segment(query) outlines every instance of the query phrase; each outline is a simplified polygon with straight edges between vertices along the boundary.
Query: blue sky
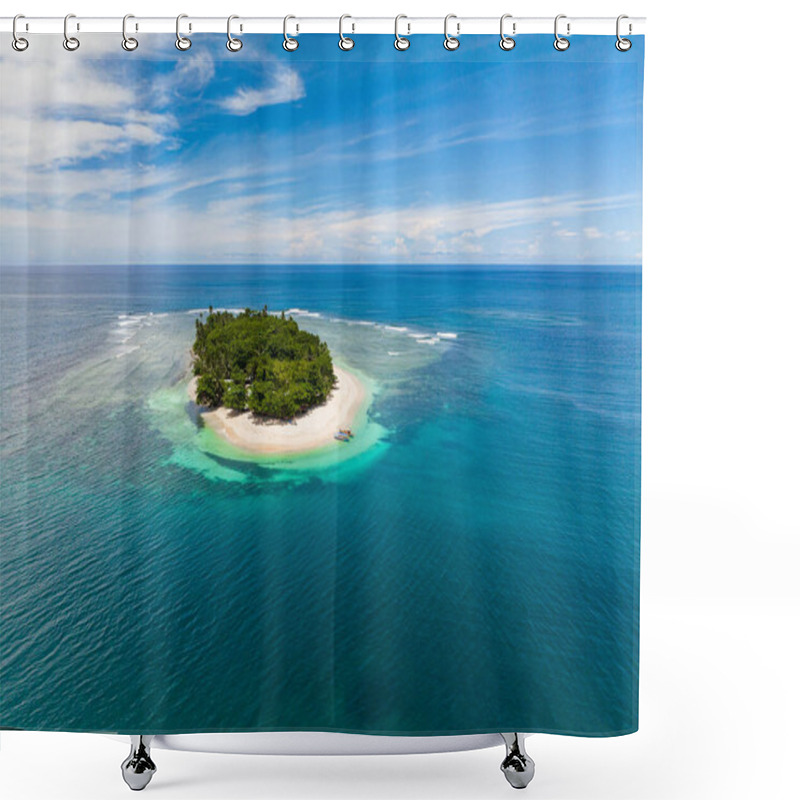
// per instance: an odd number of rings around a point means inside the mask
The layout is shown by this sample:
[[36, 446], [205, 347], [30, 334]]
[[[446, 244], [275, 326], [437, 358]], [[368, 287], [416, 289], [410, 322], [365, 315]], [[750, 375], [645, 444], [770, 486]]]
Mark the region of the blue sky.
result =
[[555, 54], [528, 61], [524, 52], [502, 53], [493, 37], [470, 37], [456, 54], [446, 53], [437, 37], [419, 37], [407, 53], [396, 53], [388, 37], [360, 37], [358, 53], [340, 53], [332, 36], [307, 36], [296, 53], [284, 54], [276, 37], [253, 37], [240, 54], [228, 54], [221, 37], [205, 36], [184, 53], [177, 52], [170, 37], [151, 37], [132, 55], [121, 50], [118, 37], [93, 37], [76, 54], [63, 51], [58, 37], [38, 37], [26, 54], [4, 53], [0, 59], [0, 236], [0, 260], [5, 263], [294, 263], [446, 263], [635, 264], [641, 261], [640, 130], [641, 76], [636, 62], [613, 54], [605, 60], [584, 60], [574, 55], [586, 40], [576, 39], [568, 59]]

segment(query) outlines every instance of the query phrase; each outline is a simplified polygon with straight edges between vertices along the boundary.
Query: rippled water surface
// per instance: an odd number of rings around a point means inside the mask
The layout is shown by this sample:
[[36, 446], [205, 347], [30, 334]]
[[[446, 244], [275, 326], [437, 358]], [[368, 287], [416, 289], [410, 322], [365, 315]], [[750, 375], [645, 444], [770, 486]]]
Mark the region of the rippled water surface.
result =
[[[533, 271], [496, 268], [131, 266], [7, 269], [0, 272], [0, 726], [38, 729], [155, 732], [301, 729], [403, 733], [540, 730], [596, 735], [631, 731], [637, 725], [640, 364], [640, 275], [638, 271]], [[355, 441], [308, 455], [273, 459], [245, 456], [202, 427], [185, 392], [195, 317], [207, 306], [235, 308], [264, 306], [286, 311], [329, 343], [335, 359], [360, 375], [372, 397]]]

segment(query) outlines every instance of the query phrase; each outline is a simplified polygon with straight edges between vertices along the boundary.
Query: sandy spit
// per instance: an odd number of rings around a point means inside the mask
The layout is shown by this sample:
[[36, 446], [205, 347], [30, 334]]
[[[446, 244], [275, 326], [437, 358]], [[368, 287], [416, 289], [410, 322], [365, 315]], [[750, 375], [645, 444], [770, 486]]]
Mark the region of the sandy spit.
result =
[[[204, 423], [234, 446], [253, 453], [272, 454], [301, 453], [335, 443], [334, 436], [342, 428], [352, 429], [355, 435], [354, 422], [367, 397], [364, 385], [351, 373], [334, 364], [337, 382], [326, 402], [303, 415], [286, 422], [260, 418], [248, 412], [239, 412], [224, 408], [200, 411]], [[189, 384], [189, 397], [195, 401], [196, 381], [194, 377]]]

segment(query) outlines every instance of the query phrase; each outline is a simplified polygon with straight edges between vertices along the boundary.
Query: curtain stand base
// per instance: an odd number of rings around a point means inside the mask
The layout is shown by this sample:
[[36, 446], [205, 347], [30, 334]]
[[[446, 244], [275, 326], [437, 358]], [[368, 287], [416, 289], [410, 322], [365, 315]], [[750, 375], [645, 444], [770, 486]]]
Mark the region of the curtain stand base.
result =
[[157, 768], [150, 755], [150, 745], [154, 737], [150, 735], [131, 735], [131, 749], [128, 757], [121, 765], [122, 775], [126, 784], [134, 791], [141, 791], [149, 784]]
[[[131, 745], [130, 753], [121, 766], [122, 775], [126, 784], [134, 791], [141, 791], [149, 784], [157, 769], [151, 755], [150, 747], [154, 735], [130, 735]], [[535, 764], [525, 751], [524, 736], [518, 733], [501, 733], [506, 746], [506, 755], [500, 767], [508, 782], [514, 789], [525, 789], [533, 778], [535, 771]]]
[[501, 764], [501, 770], [512, 787], [518, 789], [525, 789], [533, 778], [535, 771], [535, 764], [525, 751], [524, 738], [520, 733], [502, 733], [506, 746], [506, 757]]

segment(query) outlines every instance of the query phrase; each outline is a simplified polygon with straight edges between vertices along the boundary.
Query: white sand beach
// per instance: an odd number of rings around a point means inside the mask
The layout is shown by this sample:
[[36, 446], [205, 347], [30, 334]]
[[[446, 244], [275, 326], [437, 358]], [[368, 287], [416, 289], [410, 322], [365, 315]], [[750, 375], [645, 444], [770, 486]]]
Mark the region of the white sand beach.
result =
[[[355, 420], [367, 397], [366, 389], [356, 376], [334, 364], [337, 383], [325, 403], [288, 422], [262, 419], [248, 412], [239, 412], [224, 408], [201, 411], [203, 422], [234, 446], [253, 453], [270, 454], [300, 453], [335, 443], [334, 436], [342, 428], [353, 428]], [[192, 379], [189, 386], [190, 398], [195, 401], [196, 379]]]

